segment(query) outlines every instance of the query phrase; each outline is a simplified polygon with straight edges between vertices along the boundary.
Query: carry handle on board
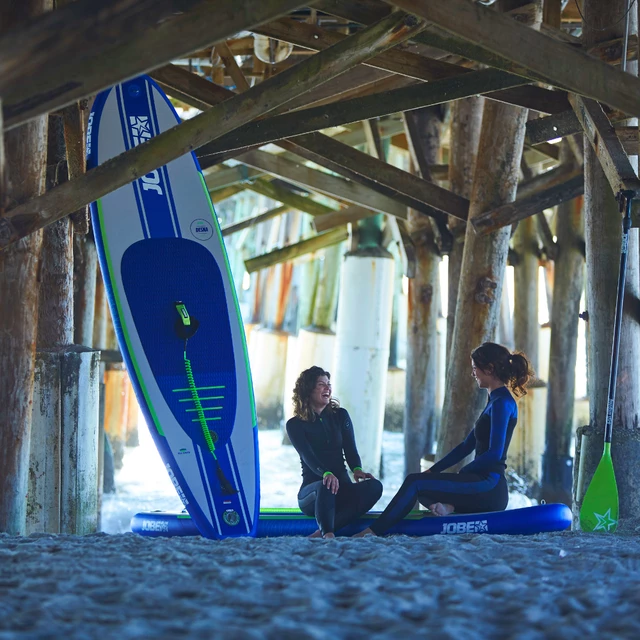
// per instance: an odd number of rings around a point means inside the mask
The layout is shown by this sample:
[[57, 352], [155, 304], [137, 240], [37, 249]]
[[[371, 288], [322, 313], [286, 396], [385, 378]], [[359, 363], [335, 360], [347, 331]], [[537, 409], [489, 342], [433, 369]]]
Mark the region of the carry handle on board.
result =
[[625, 205], [625, 214], [622, 224], [623, 229], [618, 282], [608, 395], [603, 454], [582, 502], [580, 513], [580, 523], [583, 531], [593, 531], [614, 532], [617, 528], [619, 513], [618, 491], [611, 454], [611, 443], [619, 354], [628, 250], [629, 233], [631, 225], [631, 209], [633, 200], [636, 195], [635, 191], [622, 191], [617, 195], [621, 205]]
[[199, 321], [190, 315], [183, 301], [177, 301], [173, 304], [179, 316], [174, 326], [175, 332], [184, 342], [183, 359], [188, 385], [195, 408], [200, 426], [209, 451], [213, 457], [216, 465], [216, 473], [223, 495], [237, 495], [238, 491], [225, 476], [215, 453], [215, 444], [208, 426], [193, 374], [191, 362], [187, 357], [187, 342], [197, 331], [200, 325]]

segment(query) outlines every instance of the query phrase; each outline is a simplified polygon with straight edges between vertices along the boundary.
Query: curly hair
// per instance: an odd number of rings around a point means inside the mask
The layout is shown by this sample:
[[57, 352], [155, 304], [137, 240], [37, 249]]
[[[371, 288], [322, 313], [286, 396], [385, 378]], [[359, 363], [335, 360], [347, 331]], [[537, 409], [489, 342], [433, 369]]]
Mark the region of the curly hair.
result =
[[[295, 416], [303, 420], [312, 422], [316, 420], [316, 415], [311, 406], [310, 399], [311, 395], [319, 377], [326, 376], [330, 381], [330, 373], [317, 365], [305, 370], [301, 373], [296, 381], [292, 398]], [[332, 397], [329, 404], [332, 410], [336, 410], [340, 406], [338, 400]]]
[[485, 342], [474, 350], [471, 355], [473, 363], [484, 372], [493, 375], [510, 388], [516, 397], [520, 397], [526, 394], [526, 386], [534, 374], [527, 357], [521, 352], [511, 352], [505, 347], [497, 343]]

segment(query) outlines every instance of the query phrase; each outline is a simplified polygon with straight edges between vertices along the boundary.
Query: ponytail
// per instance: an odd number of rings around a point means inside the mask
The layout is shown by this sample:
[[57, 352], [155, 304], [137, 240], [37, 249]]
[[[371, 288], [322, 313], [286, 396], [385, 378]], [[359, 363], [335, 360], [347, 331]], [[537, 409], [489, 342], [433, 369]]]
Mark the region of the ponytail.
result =
[[485, 342], [473, 351], [471, 355], [473, 361], [478, 368], [487, 373], [494, 375], [510, 389], [517, 398], [526, 394], [526, 386], [534, 374], [527, 357], [521, 352], [511, 352], [504, 346], [490, 342]]

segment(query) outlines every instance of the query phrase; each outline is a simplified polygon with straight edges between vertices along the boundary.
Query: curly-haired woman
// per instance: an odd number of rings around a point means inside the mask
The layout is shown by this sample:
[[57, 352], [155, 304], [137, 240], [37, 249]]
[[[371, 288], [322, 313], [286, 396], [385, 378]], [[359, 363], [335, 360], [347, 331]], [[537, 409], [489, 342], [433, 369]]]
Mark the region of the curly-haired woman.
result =
[[[293, 395], [294, 417], [287, 422], [286, 429], [291, 442], [300, 456], [302, 468], [302, 483], [298, 495], [299, 509], [308, 516], [315, 516], [319, 529], [311, 537], [333, 538], [340, 529], [365, 514], [379, 499], [382, 493], [382, 484], [370, 474], [362, 470], [360, 457], [356, 447], [354, 431], [349, 415], [332, 396], [329, 372], [315, 366], [302, 372], [296, 382]], [[345, 459], [353, 473], [356, 483], [352, 482], [345, 466]]]
[[[525, 388], [532, 373], [529, 362], [523, 354], [511, 352], [503, 346], [495, 343], [485, 342], [471, 353], [471, 373], [480, 387], [489, 391], [488, 403], [466, 439], [425, 472], [409, 475], [387, 507], [370, 527], [359, 533], [357, 537], [370, 534], [381, 535], [409, 513], [417, 500], [438, 516], [448, 515], [455, 511], [461, 513], [473, 513], [505, 510], [508, 502], [508, 490], [505, 474], [507, 452], [518, 417], [517, 405], [512, 394], [519, 397], [526, 393]], [[461, 461], [475, 450], [475, 459], [461, 469], [459, 473], [442, 473], [446, 469]]]

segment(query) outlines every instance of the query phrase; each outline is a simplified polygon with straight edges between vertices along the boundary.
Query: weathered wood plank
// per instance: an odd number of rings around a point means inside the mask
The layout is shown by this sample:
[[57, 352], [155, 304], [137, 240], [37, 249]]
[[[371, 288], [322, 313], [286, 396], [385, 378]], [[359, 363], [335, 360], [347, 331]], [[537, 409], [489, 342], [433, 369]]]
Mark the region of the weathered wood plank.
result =
[[[599, 104], [595, 101], [577, 96], [570, 96], [570, 101], [580, 123], [597, 156], [615, 196], [621, 191], [628, 190], [640, 193], [640, 182], [631, 164], [613, 127]], [[628, 77], [635, 77], [627, 74]]]
[[310, 197], [306, 197], [263, 179], [260, 179], [246, 185], [248, 189], [282, 203], [287, 206], [309, 214], [315, 217], [320, 216], [333, 214], [336, 210], [328, 206], [314, 200]]
[[260, 256], [245, 260], [245, 268], [249, 274], [271, 266], [288, 261], [333, 245], [338, 244], [348, 239], [349, 235], [347, 228], [343, 227], [316, 236]]
[[488, 69], [429, 83], [420, 84], [362, 98], [354, 99], [330, 105], [301, 110], [293, 113], [267, 118], [237, 129], [232, 135], [222, 136], [214, 142], [203, 147], [198, 154], [203, 169], [215, 163], [215, 154], [237, 149], [261, 145], [285, 138], [364, 120], [450, 101], [516, 85], [527, 81], [501, 71]]
[[[527, 122], [527, 129], [525, 143], [531, 145], [536, 145], [553, 139], [560, 138], [582, 132], [582, 128], [573, 110], [545, 117], [531, 120]], [[607, 111], [607, 116], [611, 123], [620, 122], [629, 116], [618, 111]]]
[[343, 226], [349, 223], [353, 223], [376, 214], [376, 212], [364, 207], [354, 205], [342, 209], [339, 211], [319, 216], [313, 219], [312, 224], [313, 228], [319, 233], [323, 232], [336, 227]]
[[562, 183], [501, 206], [493, 210], [485, 212], [475, 217], [472, 221], [473, 227], [479, 235], [485, 235], [518, 221], [526, 218], [546, 209], [568, 201], [584, 193], [584, 178], [582, 169]]
[[225, 237], [274, 218], [289, 211], [291, 207], [284, 205], [280, 205], [261, 214], [226, 226], [221, 229], [222, 236]]
[[445, 220], [438, 211], [466, 220], [469, 204], [467, 200], [449, 191], [380, 160], [321, 134], [315, 133], [294, 138], [286, 143], [285, 147], [306, 159], [311, 160], [353, 180], [431, 216]]
[[254, 150], [238, 156], [238, 160], [248, 165], [284, 179], [293, 183], [298, 184], [341, 201], [366, 207], [401, 218], [406, 218], [406, 207], [392, 198], [380, 194], [366, 187], [324, 172], [312, 169], [302, 164], [286, 160], [278, 156], [261, 151]]
[[510, 72], [544, 79], [551, 84], [606, 103], [629, 114], [640, 114], [640, 79], [614, 68], [582, 51], [555, 40], [546, 35], [519, 23], [508, 16], [479, 5], [469, 0], [449, 0], [445, 3], [426, 0], [393, 0], [393, 4], [439, 25], [451, 33], [476, 44], [511, 61]]
[[259, 171], [250, 168], [245, 165], [240, 164], [232, 167], [225, 166], [218, 171], [211, 171], [205, 174], [205, 182], [209, 190], [212, 191], [236, 184], [242, 182], [256, 178], [264, 174]]
[[140, 177], [180, 156], [257, 118], [366, 59], [405, 40], [422, 27], [422, 23], [401, 13], [392, 16], [281, 73], [195, 117], [108, 161], [77, 179], [66, 183], [29, 202], [12, 209], [0, 221], [0, 248], [18, 240], [114, 190]]
[[5, 128], [12, 128], [38, 115], [53, 111], [76, 100], [88, 97], [103, 89], [200, 48], [227, 38], [242, 30], [291, 11], [307, 3], [296, 0], [245, 0], [240, 4], [234, 0], [189, 0], [185, 2], [169, 0], [78, 0], [42, 16], [21, 29], [12, 30], [0, 39], [0, 91], [4, 101]]

